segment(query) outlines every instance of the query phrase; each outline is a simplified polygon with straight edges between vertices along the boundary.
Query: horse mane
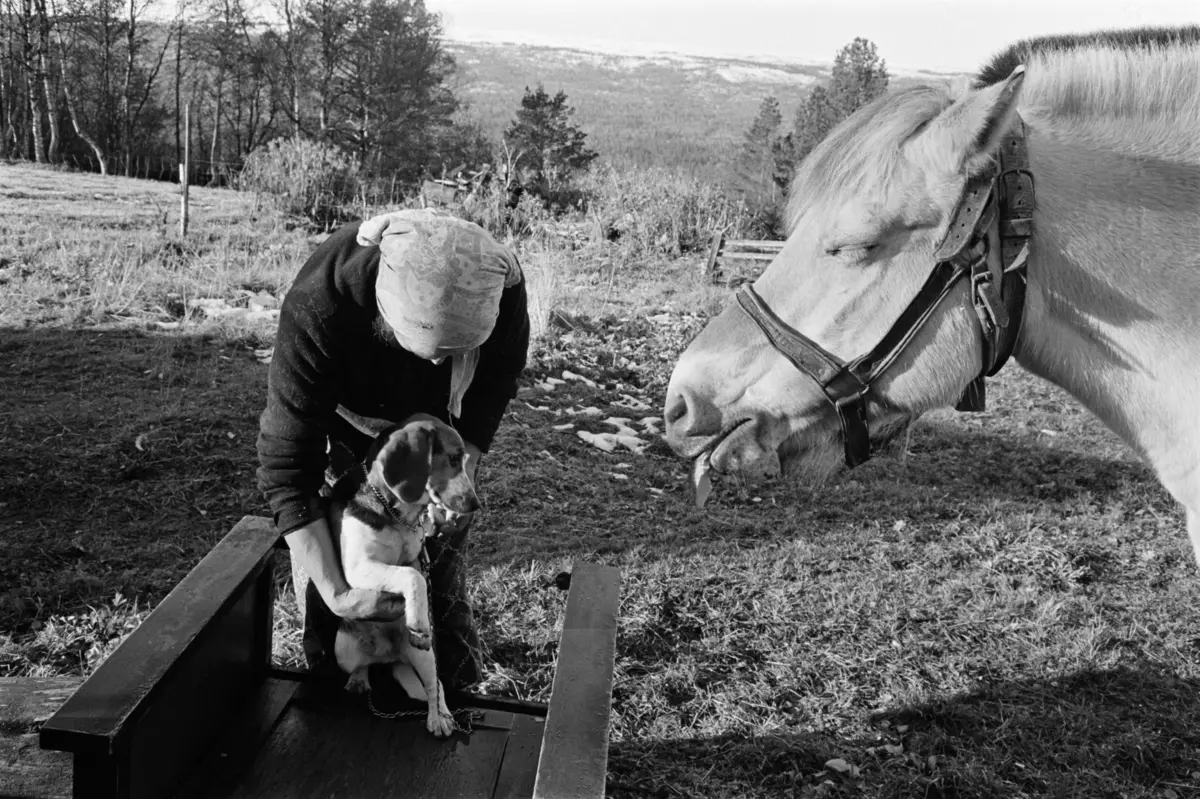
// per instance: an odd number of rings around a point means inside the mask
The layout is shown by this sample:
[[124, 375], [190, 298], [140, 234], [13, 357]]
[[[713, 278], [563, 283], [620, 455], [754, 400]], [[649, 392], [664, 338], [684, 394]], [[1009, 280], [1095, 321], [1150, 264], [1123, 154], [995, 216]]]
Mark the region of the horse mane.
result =
[[1102, 48], [1126, 51], [1178, 45], [1195, 44], [1200, 42], [1200, 24], [1174, 27], [1162, 26], [1100, 31], [1078, 34], [1066, 34], [1050, 35], [1020, 40], [994, 56], [976, 75], [973, 84], [976, 89], [996, 84], [1007, 78], [1017, 66], [1028, 63], [1033, 56], [1051, 53], [1063, 53], [1086, 48]]
[[[1056, 114], [1138, 119], [1141, 123], [1102, 126], [1107, 138], [1135, 140], [1153, 130], [1155, 141], [1189, 151], [1198, 146], [1191, 140], [1179, 142], [1179, 131], [1200, 128], [1200, 24], [1178, 27], [1149, 27], [1036, 37], [1016, 42], [992, 58], [969, 83], [919, 85], [891, 91], [860, 109], [852, 120], [839, 123], [799, 165], [790, 187], [785, 218], [790, 235], [813, 197], [826, 197], [854, 187], [868, 175], [885, 180], [900, 158], [900, 144], [921, 131], [927, 123], [945, 110], [966, 86], [978, 89], [1004, 81], [1020, 64], [1032, 67], [1022, 93], [1022, 108]], [[1161, 55], [1168, 49], [1184, 51], [1182, 57], [1165, 58]], [[807, 197], [796, 190], [804, 182]], [[1118, 149], [1145, 149], [1136, 144]]]

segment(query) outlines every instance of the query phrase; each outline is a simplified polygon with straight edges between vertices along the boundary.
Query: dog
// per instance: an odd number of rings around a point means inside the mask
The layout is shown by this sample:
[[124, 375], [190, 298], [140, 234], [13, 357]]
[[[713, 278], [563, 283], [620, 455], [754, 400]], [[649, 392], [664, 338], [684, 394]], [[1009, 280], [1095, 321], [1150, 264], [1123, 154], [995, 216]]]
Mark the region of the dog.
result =
[[459, 433], [436, 417], [420, 414], [407, 418], [402, 426], [386, 429], [376, 437], [364, 461], [365, 479], [348, 501], [330, 503], [329, 520], [348, 583], [355, 588], [379, 590], [405, 597], [405, 618], [389, 622], [343, 620], [336, 635], [334, 651], [339, 667], [350, 675], [345, 689], [358, 694], [369, 690], [368, 667], [374, 663], [392, 664], [392, 675], [411, 697], [427, 701], [426, 729], [436, 737], [447, 737], [453, 730], [453, 719], [446, 705], [432, 647], [428, 586], [419, 564], [427, 531], [432, 532], [432, 522], [424, 517], [429, 505], [437, 506], [450, 520], [479, 509], [479, 502], [465, 464], [465, 446]]

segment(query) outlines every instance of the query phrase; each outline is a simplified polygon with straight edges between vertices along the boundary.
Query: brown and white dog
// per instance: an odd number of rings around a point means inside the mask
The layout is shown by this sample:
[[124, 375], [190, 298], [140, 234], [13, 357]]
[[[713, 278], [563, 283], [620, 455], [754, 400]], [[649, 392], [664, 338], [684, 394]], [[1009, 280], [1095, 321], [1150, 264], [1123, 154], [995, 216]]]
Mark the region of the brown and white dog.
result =
[[478, 510], [479, 504], [472, 482], [464, 467], [465, 451], [463, 440], [453, 428], [431, 416], [420, 414], [408, 418], [403, 426], [379, 433], [364, 461], [366, 479], [349, 501], [332, 503], [328, 518], [348, 583], [354, 588], [380, 590], [405, 597], [405, 618], [390, 622], [342, 621], [335, 640], [336, 663], [350, 675], [345, 689], [358, 693], [369, 690], [368, 667], [374, 663], [391, 663], [393, 676], [411, 697], [428, 701], [427, 730], [439, 738], [449, 735], [454, 726], [437, 672], [432, 642], [428, 588], [419, 564], [426, 531], [433, 528], [423, 516], [428, 505], [436, 505], [451, 518]]

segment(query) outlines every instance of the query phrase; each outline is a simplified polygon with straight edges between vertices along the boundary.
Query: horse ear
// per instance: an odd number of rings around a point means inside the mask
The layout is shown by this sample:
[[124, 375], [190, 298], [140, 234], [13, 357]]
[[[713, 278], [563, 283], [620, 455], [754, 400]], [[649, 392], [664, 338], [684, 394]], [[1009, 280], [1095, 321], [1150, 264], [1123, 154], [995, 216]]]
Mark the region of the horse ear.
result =
[[1015, 118], [1020, 91], [1025, 75], [1025, 66], [1018, 66], [1005, 81], [982, 89], [964, 92], [911, 143], [916, 147], [923, 162], [933, 169], [952, 174], [974, 174], [990, 160]]
[[425, 492], [432, 466], [431, 431], [423, 426], [410, 426], [394, 432], [376, 457], [369, 479], [378, 476], [388, 490], [397, 495], [405, 503], [416, 503]]

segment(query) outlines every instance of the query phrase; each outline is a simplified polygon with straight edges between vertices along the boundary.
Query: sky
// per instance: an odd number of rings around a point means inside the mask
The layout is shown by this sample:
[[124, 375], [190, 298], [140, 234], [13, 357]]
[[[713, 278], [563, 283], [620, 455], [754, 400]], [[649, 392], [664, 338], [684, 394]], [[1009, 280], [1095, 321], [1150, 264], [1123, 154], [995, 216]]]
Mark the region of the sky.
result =
[[715, 56], [751, 56], [807, 62], [831, 62], [837, 51], [858, 36], [872, 40], [890, 67], [970, 72], [1012, 41], [1038, 35], [1146, 25], [1200, 23], [1200, 0], [828, 0], [819, 3], [812, 0], [426, 0], [426, 8], [441, 13], [447, 39], [519, 43], [559, 46], [637, 55], [661, 52]]

